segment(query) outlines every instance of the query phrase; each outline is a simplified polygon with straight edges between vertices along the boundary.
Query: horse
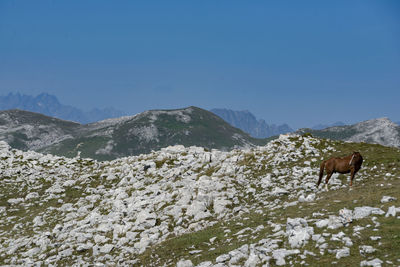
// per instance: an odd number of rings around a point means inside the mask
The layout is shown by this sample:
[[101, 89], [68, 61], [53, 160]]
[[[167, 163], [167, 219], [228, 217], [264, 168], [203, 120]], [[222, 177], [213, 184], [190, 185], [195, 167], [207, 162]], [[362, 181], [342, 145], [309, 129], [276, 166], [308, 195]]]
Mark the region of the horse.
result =
[[354, 176], [358, 172], [361, 167], [363, 160], [363, 158], [359, 152], [353, 152], [351, 155], [339, 158], [335, 157], [329, 159], [324, 161], [320, 164], [320, 168], [319, 179], [317, 183], [317, 189], [320, 184], [324, 173], [325, 168], [327, 173], [325, 182], [326, 188], [328, 188], [328, 184], [330, 177], [331, 179], [332, 174], [337, 172], [343, 174], [351, 173], [350, 186], [351, 187]]

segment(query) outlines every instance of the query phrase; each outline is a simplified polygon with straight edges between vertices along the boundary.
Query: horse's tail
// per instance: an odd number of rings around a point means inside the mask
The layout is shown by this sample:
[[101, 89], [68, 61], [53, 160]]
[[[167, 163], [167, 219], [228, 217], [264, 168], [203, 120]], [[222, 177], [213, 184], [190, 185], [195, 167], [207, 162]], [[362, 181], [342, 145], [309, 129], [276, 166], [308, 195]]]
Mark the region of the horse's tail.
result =
[[324, 161], [320, 164], [320, 168], [319, 179], [317, 183], [317, 187], [319, 186], [322, 180], [323, 175], [325, 166], [325, 161]]

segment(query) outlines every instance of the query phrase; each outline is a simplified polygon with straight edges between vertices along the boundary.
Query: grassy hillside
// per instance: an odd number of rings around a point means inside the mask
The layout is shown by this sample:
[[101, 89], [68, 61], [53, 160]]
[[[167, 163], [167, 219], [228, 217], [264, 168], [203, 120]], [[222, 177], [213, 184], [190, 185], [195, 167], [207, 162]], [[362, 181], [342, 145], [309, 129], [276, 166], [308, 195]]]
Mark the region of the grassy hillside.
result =
[[326, 128], [321, 130], [305, 129], [299, 129], [296, 133], [300, 134], [309, 133], [316, 137], [323, 138], [327, 138], [335, 140], [340, 140], [354, 142], [363, 142], [375, 144], [380, 144], [386, 146], [391, 146], [395, 147], [400, 148], [400, 129], [399, 125], [391, 121], [387, 118], [380, 118], [360, 122], [352, 125], [339, 126]]
[[[0, 142], [0, 169], [2, 176], [0, 183], [0, 246], [0, 265], [27, 265], [34, 262], [45, 264], [70, 265], [100, 264], [142, 266], [173, 266], [181, 260], [189, 260], [196, 265], [209, 266], [207, 262], [242, 265], [257, 258], [257, 266], [264, 264], [274, 265], [283, 263], [289, 266], [312, 265], [360, 266], [360, 262], [377, 258], [389, 265], [400, 263], [400, 224], [397, 216], [384, 217], [390, 206], [400, 207], [400, 150], [393, 148], [362, 143], [350, 143], [297, 136], [282, 136], [263, 147], [226, 152], [205, 150], [198, 147], [186, 148], [182, 146], [171, 147], [143, 155], [102, 162], [89, 159], [75, 158], [71, 159], [9, 149]], [[330, 157], [347, 155], [355, 150], [360, 151], [364, 158], [363, 166], [355, 178], [353, 188], [348, 187], [348, 175], [332, 176], [329, 192], [322, 188], [316, 189], [320, 160]], [[352, 211], [365, 206], [382, 209], [383, 215], [371, 214], [359, 219], [354, 217], [349, 225], [331, 229], [315, 225], [338, 214], [345, 208]], [[289, 219], [302, 218], [314, 233], [298, 247], [291, 247], [287, 226]], [[384, 195], [397, 198], [387, 203], [380, 202]], [[370, 246], [376, 251], [364, 252], [364, 246]], [[343, 249], [348, 251], [348, 256], [338, 257]], [[283, 258], [279, 257], [280, 253], [292, 253]]]
[[324, 138], [326, 139], [328, 138], [334, 140], [344, 140], [349, 138], [358, 133], [356, 130], [348, 126], [338, 126], [334, 127], [337, 130], [330, 130], [330, 128], [321, 130], [316, 130], [308, 128], [298, 130], [298, 133], [301, 134], [308, 133], [320, 138]]
[[[107, 126], [107, 129], [101, 129], [91, 130], [91, 125], [87, 125], [83, 134], [79, 134], [75, 139], [67, 140], [43, 150], [51, 153], [70, 157], [76, 155], [78, 149], [83, 157], [89, 157], [101, 160], [108, 160], [130, 155], [137, 155], [157, 150], [167, 146], [180, 144], [186, 146], [200, 146], [209, 149], [214, 149], [228, 150], [238, 147], [260, 145], [266, 144], [270, 139], [256, 139], [251, 137], [239, 129], [233, 127], [211, 112], [195, 107], [188, 107], [190, 108], [175, 110], [157, 110], [145, 112], [129, 120], [111, 126]], [[105, 153], [99, 153], [98, 151], [107, 147], [109, 143], [110, 149]], [[105, 134], [105, 132], [110, 132], [110, 134]], [[79, 145], [79, 149], [75, 148]]]
[[[321, 192], [317, 200], [296, 205], [272, 210], [257, 206], [249, 212], [237, 216], [230, 220], [222, 220], [213, 226], [197, 232], [171, 238], [164, 242], [147, 250], [140, 258], [140, 264], [151, 266], [161, 265], [165, 264], [171, 266], [181, 259], [190, 259], [195, 265], [205, 261], [214, 261], [218, 256], [225, 254], [246, 244], [254, 244], [274, 233], [271, 226], [266, 222], [271, 221], [276, 224], [281, 224], [283, 230], [288, 218], [315, 218], [315, 213], [322, 213], [326, 215], [338, 215], [340, 209], [346, 208], [351, 209], [362, 206], [378, 207], [386, 211], [391, 206], [400, 207], [400, 149], [362, 143], [348, 143], [326, 140], [322, 140], [319, 147], [323, 149], [330, 145], [334, 147], [336, 151], [328, 151], [321, 156], [325, 158], [347, 155], [355, 151], [361, 151], [364, 158], [364, 162], [361, 173], [366, 176], [360, 182], [357, 175], [352, 189], [348, 187], [348, 175], [341, 175], [337, 177], [346, 185], [339, 189]], [[337, 259], [334, 253], [325, 252], [322, 256], [319, 248], [315, 246], [314, 241], [302, 248], [317, 255], [303, 259], [297, 256], [288, 257], [287, 265], [296, 266], [304, 265], [317, 266], [327, 266], [331, 265], [344, 266], [359, 266], [361, 261], [376, 258], [395, 264], [400, 264], [400, 219], [395, 217], [387, 217], [379, 216], [378, 222], [380, 226], [374, 229], [374, 221], [371, 217], [352, 222], [351, 226], [335, 230], [322, 231], [314, 226], [315, 234], [329, 233], [331, 235], [342, 231], [348, 236], [354, 235], [354, 228], [358, 226], [365, 228], [360, 235], [353, 238], [349, 257]], [[253, 157], [249, 157], [245, 164], [246, 168], [254, 174], [253, 179], [266, 174], [271, 171], [267, 169], [259, 171]], [[361, 245], [370, 245], [378, 249], [377, 251], [365, 257], [358, 252]], [[255, 229], [262, 224], [263, 228], [252, 235], [250, 230], [244, 235], [237, 235], [242, 229]], [[397, 198], [395, 202], [379, 203], [383, 196], [391, 196]], [[334, 249], [342, 246], [341, 242], [328, 240], [329, 248]], [[311, 164], [311, 168], [318, 169], [320, 161]], [[380, 236], [379, 241], [370, 240], [370, 236]], [[282, 242], [279, 247], [288, 248], [288, 243]], [[284, 167], [292, 168], [300, 163], [289, 164]], [[270, 201], [278, 199], [284, 201], [285, 197], [278, 198], [272, 197]], [[202, 251], [192, 255], [190, 251]], [[210, 242], [211, 238], [215, 238], [215, 242]], [[276, 262], [272, 260], [272, 267]]]
[[0, 140], [4, 140], [9, 143], [12, 147], [23, 150], [33, 149], [38, 150], [49, 145], [57, 140], [62, 140], [62, 139], [72, 135], [79, 129], [81, 125], [77, 123], [69, 121], [66, 121], [50, 117], [37, 113], [17, 110], [0, 111], [0, 136]]

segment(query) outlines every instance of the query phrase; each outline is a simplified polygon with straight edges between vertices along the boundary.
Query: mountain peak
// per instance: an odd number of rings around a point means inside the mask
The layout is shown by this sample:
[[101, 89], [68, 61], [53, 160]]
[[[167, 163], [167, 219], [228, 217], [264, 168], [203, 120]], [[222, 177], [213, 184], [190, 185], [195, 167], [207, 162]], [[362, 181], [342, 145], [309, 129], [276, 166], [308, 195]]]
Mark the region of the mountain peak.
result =
[[227, 122], [233, 126], [238, 128], [248, 133], [252, 136], [256, 138], [265, 138], [294, 131], [287, 124], [279, 125], [269, 125], [262, 119], [258, 120], [251, 112], [247, 110], [241, 111], [236, 111], [227, 109], [215, 109], [209, 110], [223, 119]]
[[398, 127], [398, 125], [390, 120], [390, 119], [386, 117], [381, 117], [383, 118], [378, 118], [364, 121], [356, 124], [359, 127], [367, 127], [369, 128], [374, 127], [378, 128], [383, 127]]

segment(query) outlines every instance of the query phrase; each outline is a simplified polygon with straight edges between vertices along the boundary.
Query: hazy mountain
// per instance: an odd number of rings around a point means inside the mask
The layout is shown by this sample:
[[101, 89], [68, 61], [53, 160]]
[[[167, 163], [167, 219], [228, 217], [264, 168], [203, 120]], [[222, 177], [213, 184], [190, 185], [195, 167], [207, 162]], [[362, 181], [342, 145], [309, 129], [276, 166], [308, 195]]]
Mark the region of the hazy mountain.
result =
[[247, 111], [235, 111], [227, 109], [212, 109], [210, 111], [217, 115], [233, 126], [238, 128], [248, 133], [252, 136], [256, 138], [265, 138], [273, 136], [290, 132], [293, 132], [293, 129], [286, 124], [278, 125], [272, 124], [270, 125], [265, 122], [265, 120], [257, 120], [255, 116], [251, 112]]
[[184, 109], [172, 110], [151, 110], [132, 116], [127, 116], [84, 125], [68, 121], [52, 118], [41, 114], [18, 110], [0, 111], [0, 140], [4, 140], [13, 147], [25, 150], [29, 149], [72, 157], [77, 155], [77, 151], [81, 151], [83, 157], [90, 157], [98, 159], [109, 159], [149, 152], [171, 145], [200, 146], [210, 149], [215, 148], [229, 150], [238, 147], [249, 147], [261, 144], [265, 144], [267, 140], [253, 138], [239, 129], [233, 127], [211, 112], [195, 107], [189, 107]]
[[380, 118], [365, 121], [352, 125], [331, 127], [323, 130], [303, 129], [298, 130], [297, 133], [304, 133], [308, 132], [315, 136], [325, 138], [355, 142], [359, 142], [374, 143], [383, 145], [387, 146], [400, 147], [400, 126], [386, 118]]
[[34, 96], [17, 93], [15, 94], [11, 93], [5, 96], [0, 96], [0, 110], [18, 109], [35, 112], [65, 120], [75, 121], [84, 124], [101, 120], [118, 117], [125, 115], [124, 113], [113, 108], [95, 109], [88, 111], [83, 111], [77, 108], [70, 106], [61, 104], [55, 96], [45, 93]]
[[346, 124], [344, 123], [339, 121], [331, 124], [318, 124], [312, 127], [313, 130], [320, 130], [331, 127], [339, 126], [343, 126]]

